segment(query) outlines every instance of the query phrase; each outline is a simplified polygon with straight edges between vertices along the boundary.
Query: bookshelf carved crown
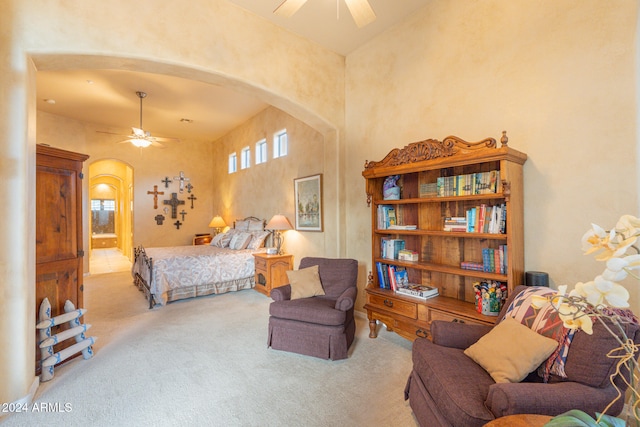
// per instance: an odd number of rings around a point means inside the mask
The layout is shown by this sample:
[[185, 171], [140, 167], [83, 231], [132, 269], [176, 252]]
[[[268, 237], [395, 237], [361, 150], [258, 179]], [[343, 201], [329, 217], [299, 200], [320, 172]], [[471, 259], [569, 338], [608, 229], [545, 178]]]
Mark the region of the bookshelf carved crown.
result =
[[[412, 143], [401, 149], [395, 149], [390, 152], [380, 161], [366, 161], [364, 166], [365, 170], [381, 167], [391, 167], [411, 163], [440, 158], [449, 157], [459, 153], [465, 153], [476, 149], [485, 148], [492, 148], [496, 147], [496, 140], [493, 138], [486, 138], [477, 142], [469, 142], [455, 136], [449, 136], [440, 141], [433, 139], [429, 139], [422, 141]], [[508, 145], [508, 138], [504, 130], [500, 141], [503, 148]]]

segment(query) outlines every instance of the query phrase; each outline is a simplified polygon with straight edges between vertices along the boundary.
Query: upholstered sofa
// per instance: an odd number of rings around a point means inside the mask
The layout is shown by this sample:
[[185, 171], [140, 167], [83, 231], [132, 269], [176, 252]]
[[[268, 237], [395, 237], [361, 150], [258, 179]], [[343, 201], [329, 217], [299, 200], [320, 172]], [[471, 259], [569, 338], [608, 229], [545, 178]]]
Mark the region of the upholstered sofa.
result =
[[[493, 329], [487, 326], [438, 321], [431, 323], [432, 342], [422, 337], [415, 340], [412, 349], [413, 368], [406, 385], [405, 394], [417, 420], [422, 427], [445, 426], [481, 426], [493, 419], [508, 415], [525, 413], [531, 414], [557, 415], [572, 409], [580, 409], [592, 415], [603, 410], [618, 394], [608, 378], [614, 372], [616, 360], [605, 355], [619, 344], [602, 325], [595, 321], [592, 336], [578, 329], [574, 334], [564, 360], [565, 379], [551, 373], [546, 384], [535, 369], [521, 382], [496, 382], [486, 370], [465, 354], [465, 350]], [[640, 334], [637, 324], [626, 324], [627, 334], [636, 344], [640, 342]], [[526, 287], [517, 287], [503, 307], [498, 319], [502, 319], [514, 298]], [[607, 410], [607, 414], [619, 415], [624, 402], [620, 399]], [[619, 376], [615, 381], [624, 394], [626, 387]]]
[[[352, 259], [306, 257], [300, 260], [299, 272], [316, 266], [323, 295], [297, 298], [293, 294], [292, 283], [271, 290], [271, 297], [268, 339], [268, 346], [272, 348], [327, 359], [337, 360], [347, 358], [349, 348], [354, 341], [356, 326], [354, 315], [354, 306], [357, 294], [357, 281], [358, 265], [356, 260]], [[292, 275], [288, 272], [289, 280]]]

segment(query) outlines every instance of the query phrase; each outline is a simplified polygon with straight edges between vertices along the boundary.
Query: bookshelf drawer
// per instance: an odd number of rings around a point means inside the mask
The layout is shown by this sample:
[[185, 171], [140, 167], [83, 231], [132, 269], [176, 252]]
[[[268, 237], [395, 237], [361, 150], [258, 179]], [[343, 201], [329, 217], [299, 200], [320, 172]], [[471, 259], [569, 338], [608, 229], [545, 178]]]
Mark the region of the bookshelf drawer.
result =
[[401, 315], [413, 319], [417, 319], [417, 304], [411, 302], [405, 301], [389, 296], [385, 296], [372, 294], [368, 294], [368, 303], [375, 308], [379, 308], [383, 310]]
[[413, 322], [397, 320], [394, 323], [395, 329], [394, 327], [395, 332], [404, 337], [411, 340], [414, 340], [419, 337], [424, 338], [431, 338], [429, 331], [429, 327], [425, 324], [421, 324], [420, 322]]
[[480, 322], [475, 319], [472, 319], [467, 317], [456, 315], [451, 313], [447, 313], [434, 310], [430, 310], [430, 316], [429, 314], [430, 321], [439, 320], [450, 322], [454, 322], [476, 324], [485, 324], [487, 323]]

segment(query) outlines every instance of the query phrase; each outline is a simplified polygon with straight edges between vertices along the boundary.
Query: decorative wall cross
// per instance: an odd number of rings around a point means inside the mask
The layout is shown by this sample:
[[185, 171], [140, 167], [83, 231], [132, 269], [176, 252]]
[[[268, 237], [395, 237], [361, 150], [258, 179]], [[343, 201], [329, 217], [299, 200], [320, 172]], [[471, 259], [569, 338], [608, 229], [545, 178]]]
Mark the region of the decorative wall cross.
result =
[[147, 191], [147, 194], [153, 194], [154, 196], [154, 209], [157, 209], [158, 207], [158, 203], [157, 205], [158, 199], [158, 195], [164, 195], [164, 192], [158, 192], [157, 189], [157, 185], [154, 185], [154, 191]]
[[192, 194], [186, 199], [189, 199], [191, 202], [191, 209], [195, 208], [194, 207], [194, 200], [198, 200], [197, 199], [194, 194]]
[[173, 218], [177, 218], [177, 206], [185, 204], [185, 200], [179, 200], [177, 197], [177, 193], [171, 193], [171, 199], [162, 201], [166, 205], [170, 205], [171, 207], [171, 217]]
[[191, 193], [191, 191], [194, 187], [190, 184], [192, 183], [188, 183], [186, 186], [188, 194], [189, 193]]
[[154, 217], [154, 218], [157, 224], [158, 225], [162, 225], [165, 218], [163, 215], [159, 214]]
[[165, 184], [165, 188], [168, 188], [169, 184], [170, 183], [174, 181], [169, 180], [168, 176], [163, 180], [160, 181], [163, 182]]
[[190, 179], [185, 177], [183, 171], [180, 171], [179, 176], [174, 177], [173, 179], [179, 181], [179, 192], [182, 193], [183, 193], [185, 184], [186, 181], [187, 183]]
[[182, 220], [184, 223], [185, 217], [185, 215], [189, 214], [183, 209], [179, 214], [182, 216]]
[[179, 231], [180, 227], [182, 224], [178, 219], [174, 224]]

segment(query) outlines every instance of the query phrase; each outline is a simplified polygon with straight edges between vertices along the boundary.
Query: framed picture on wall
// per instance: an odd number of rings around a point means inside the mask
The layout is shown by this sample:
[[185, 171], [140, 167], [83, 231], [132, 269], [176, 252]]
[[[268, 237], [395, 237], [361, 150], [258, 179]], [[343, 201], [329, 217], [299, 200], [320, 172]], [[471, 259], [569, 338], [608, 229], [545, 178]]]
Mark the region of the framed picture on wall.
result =
[[295, 229], [299, 231], [323, 231], [322, 208], [322, 174], [319, 174], [310, 176], [294, 179], [295, 205]]

